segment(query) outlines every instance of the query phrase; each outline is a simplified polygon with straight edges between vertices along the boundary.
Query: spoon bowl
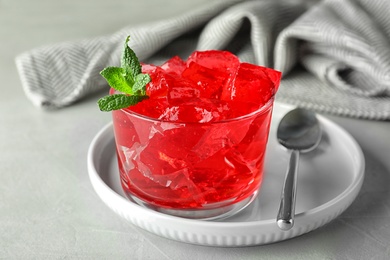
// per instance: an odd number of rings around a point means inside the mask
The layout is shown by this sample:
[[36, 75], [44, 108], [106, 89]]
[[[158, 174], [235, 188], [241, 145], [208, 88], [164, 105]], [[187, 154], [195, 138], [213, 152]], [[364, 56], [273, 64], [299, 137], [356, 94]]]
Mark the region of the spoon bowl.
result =
[[277, 139], [279, 143], [289, 150], [291, 150], [291, 155], [282, 191], [280, 205], [277, 217], [277, 223], [280, 229], [284, 230], [288, 230], [292, 228], [294, 224], [295, 205], [296, 199], [297, 181], [297, 177], [299, 158], [300, 152], [308, 152], [315, 149], [318, 145], [321, 139], [322, 131], [318, 120], [314, 112], [301, 108], [297, 108], [287, 113], [281, 120], [277, 130]]

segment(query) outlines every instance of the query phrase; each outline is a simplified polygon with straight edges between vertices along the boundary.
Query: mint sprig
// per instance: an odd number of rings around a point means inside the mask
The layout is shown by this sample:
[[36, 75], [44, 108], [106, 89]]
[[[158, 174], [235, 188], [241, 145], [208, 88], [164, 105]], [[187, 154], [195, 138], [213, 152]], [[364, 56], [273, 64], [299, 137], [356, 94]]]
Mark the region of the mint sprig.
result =
[[121, 67], [108, 67], [102, 70], [100, 73], [107, 81], [111, 87], [123, 93], [124, 94], [116, 94], [103, 97], [98, 100], [98, 105], [101, 111], [110, 111], [125, 108], [134, 105], [149, 97], [146, 94], [146, 86], [151, 80], [150, 75], [142, 73], [142, 67], [135, 53], [128, 45], [131, 36], [127, 36], [122, 54], [121, 63]]

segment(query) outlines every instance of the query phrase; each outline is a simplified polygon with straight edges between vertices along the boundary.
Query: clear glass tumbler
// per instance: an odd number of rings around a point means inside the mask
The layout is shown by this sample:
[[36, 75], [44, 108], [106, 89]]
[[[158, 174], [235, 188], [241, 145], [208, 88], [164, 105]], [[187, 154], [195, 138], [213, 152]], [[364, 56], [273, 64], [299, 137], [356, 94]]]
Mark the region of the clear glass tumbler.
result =
[[254, 112], [232, 119], [207, 123], [198, 123], [172, 122], [155, 119], [138, 114], [128, 109], [116, 110], [112, 112], [118, 162], [122, 186], [128, 198], [139, 204], [157, 211], [176, 216], [195, 219], [215, 219], [231, 216], [245, 207], [256, 197], [263, 178], [264, 159], [269, 132], [274, 99], [272, 97], [266, 104]]

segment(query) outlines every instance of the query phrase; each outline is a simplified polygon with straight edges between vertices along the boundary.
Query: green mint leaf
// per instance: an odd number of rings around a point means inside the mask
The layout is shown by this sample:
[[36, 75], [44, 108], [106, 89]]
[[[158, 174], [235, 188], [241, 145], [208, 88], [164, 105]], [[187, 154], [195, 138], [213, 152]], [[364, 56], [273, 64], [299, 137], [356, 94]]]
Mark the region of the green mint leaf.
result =
[[98, 105], [101, 111], [109, 111], [116, 110], [128, 107], [134, 105], [143, 100], [148, 98], [148, 96], [130, 96], [123, 94], [112, 94], [114, 95], [106, 96], [98, 100]]
[[124, 76], [124, 72], [123, 68], [115, 67], [108, 67], [103, 70], [100, 73], [107, 81], [110, 86], [115, 89], [121, 92], [129, 94], [133, 94], [133, 92], [132, 87], [130, 87]]
[[150, 75], [146, 74], [142, 74], [142, 67], [135, 53], [128, 45], [131, 36], [127, 36], [124, 47], [121, 60], [121, 67], [109, 67], [104, 69], [100, 73], [107, 81], [110, 86], [115, 89], [125, 94], [116, 94], [104, 97], [98, 100], [98, 104], [101, 111], [110, 111], [125, 108], [134, 105], [148, 97], [146, 94], [146, 86], [151, 80]]
[[130, 80], [130, 81], [134, 82], [135, 77], [142, 72], [142, 68], [140, 63], [135, 53], [128, 45], [129, 39], [130, 41], [130, 36], [127, 36], [126, 40], [125, 41], [123, 53], [122, 52], [121, 67], [124, 69], [125, 73], [126, 80]]
[[134, 93], [139, 93], [142, 95], [146, 95], [146, 86], [151, 80], [151, 78], [149, 74], [141, 74], [143, 73], [136, 75], [134, 86], [133, 84], [133, 89]]

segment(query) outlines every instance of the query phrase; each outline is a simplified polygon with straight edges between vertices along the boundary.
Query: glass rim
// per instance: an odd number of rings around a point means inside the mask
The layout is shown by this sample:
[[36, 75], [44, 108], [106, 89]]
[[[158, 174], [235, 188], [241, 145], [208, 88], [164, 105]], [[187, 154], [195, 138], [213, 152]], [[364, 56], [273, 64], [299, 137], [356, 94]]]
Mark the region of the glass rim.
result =
[[156, 123], [168, 123], [172, 124], [201, 125], [206, 125], [217, 124], [228, 123], [230, 122], [243, 120], [257, 114], [261, 114], [266, 112], [268, 109], [272, 108], [273, 102], [274, 104], [275, 95], [273, 95], [266, 103], [257, 109], [249, 113], [240, 116], [216, 121], [208, 122], [201, 122], [179, 121], [172, 121], [164, 119], [160, 119], [151, 117], [135, 112], [130, 109], [125, 108], [123, 109], [119, 109], [119, 110], [128, 115], [129, 115], [148, 121]]

